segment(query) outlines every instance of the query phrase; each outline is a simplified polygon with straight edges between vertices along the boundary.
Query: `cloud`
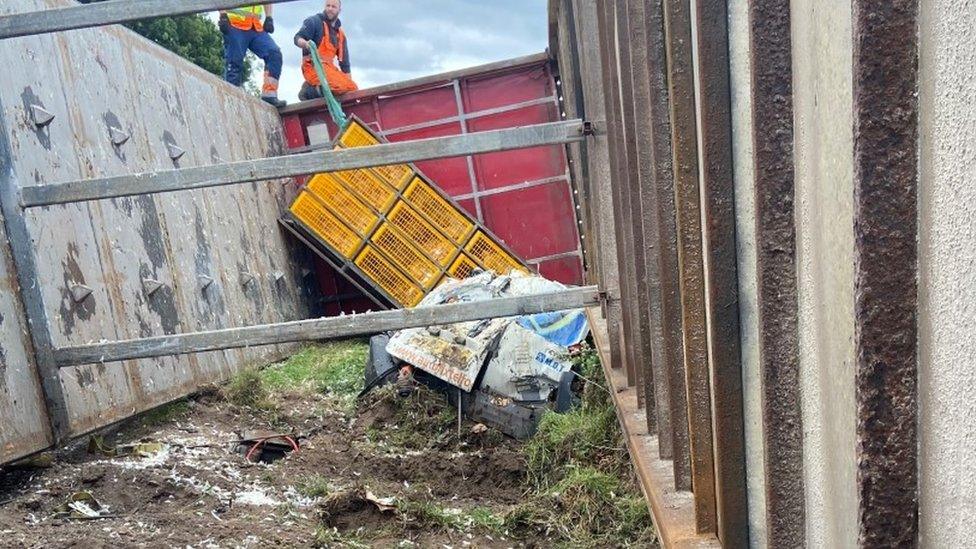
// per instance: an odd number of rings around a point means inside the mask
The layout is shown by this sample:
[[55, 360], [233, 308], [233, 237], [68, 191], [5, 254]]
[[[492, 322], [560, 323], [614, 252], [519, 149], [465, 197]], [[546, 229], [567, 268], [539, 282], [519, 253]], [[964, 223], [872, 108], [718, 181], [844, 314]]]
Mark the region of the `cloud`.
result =
[[[345, 0], [340, 18], [348, 36], [353, 78], [364, 88], [544, 51], [548, 41], [547, 0], [501, 0], [494, 2], [474, 0]], [[322, 11], [324, 0], [302, 0], [273, 6], [276, 30], [273, 36], [283, 51], [284, 65], [279, 94], [282, 99], [293, 103], [302, 84], [300, 51], [291, 43], [304, 18]]]

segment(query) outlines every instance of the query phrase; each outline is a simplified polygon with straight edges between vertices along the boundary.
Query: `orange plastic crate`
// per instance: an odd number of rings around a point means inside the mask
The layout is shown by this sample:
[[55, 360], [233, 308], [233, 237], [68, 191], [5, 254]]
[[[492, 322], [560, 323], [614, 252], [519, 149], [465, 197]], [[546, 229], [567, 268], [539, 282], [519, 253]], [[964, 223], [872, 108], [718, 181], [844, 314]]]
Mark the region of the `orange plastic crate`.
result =
[[451, 204], [441, 196], [425, 181], [415, 176], [405, 192], [404, 196], [414, 208], [426, 215], [436, 227], [455, 242], [463, 243], [474, 229], [474, 224]]
[[437, 280], [441, 273], [438, 267], [428, 259], [387, 223], [380, 226], [371, 238], [372, 244], [397, 266], [407, 274], [424, 289], [429, 289]]
[[373, 135], [365, 126], [355, 121], [350, 121], [345, 130], [339, 137], [339, 143], [344, 147], [350, 148], [375, 145], [380, 143], [380, 140]]
[[464, 279], [469, 277], [478, 266], [472, 259], [461, 253], [447, 272], [452, 277], [458, 279]]
[[362, 240], [356, 233], [347, 227], [335, 216], [330, 212], [308, 192], [302, 192], [296, 199], [290, 209], [291, 213], [316, 235], [332, 247], [340, 255], [348, 259], [352, 259]]
[[527, 272], [525, 268], [520, 263], [488, 237], [485, 233], [478, 231], [465, 247], [465, 251], [487, 269], [491, 270], [500, 275], [507, 275], [512, 270], [517, 270], [523, 272]]
[[388, 222], [394, 226], [410, 239], [415, 246], [442, 267], [446, 268], [458, 247], [442, 235], [419, 214], [404, 202], [399, 200], [394, 206], [387, 217]]
[[307, 185], [309, 189], [350, 227], [362, 235], [367, 235], [375, 226], [378, 220], [378, 216], [356, 196], [348, 190], [334, 177], [330, 174], [318, 174], [311, 179]]
[[424, 292], [399, 271], [373, 248], [367, 245], [356, 259], [355, 264], [371, 279], [391, 296], [400, 306], [411, 307], [417, 304], [424, 297]]

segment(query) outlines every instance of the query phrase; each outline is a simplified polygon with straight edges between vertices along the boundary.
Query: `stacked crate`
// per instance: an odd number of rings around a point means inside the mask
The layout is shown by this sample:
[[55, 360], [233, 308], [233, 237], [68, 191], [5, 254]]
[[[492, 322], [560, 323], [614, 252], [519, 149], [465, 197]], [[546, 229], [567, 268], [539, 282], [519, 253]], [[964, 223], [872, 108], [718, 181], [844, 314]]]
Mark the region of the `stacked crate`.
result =
[[[524, 264], [493, 235], [457, 205], [412, 165], [396, 165], [317, 174], [303, 187], [289, 210], [292, 217], [316, 243], [327, 248], [340, 270], [349, 269], [373, 286], [394, 306], [413, 307], [432, 289], [447, 278], [466, 278], [477, 267], [504, 275], [513, 270], [528, 272]], [[358, 119], [352, 118], [333, 144], [336, 149], [376, 145], [384, 142]]]

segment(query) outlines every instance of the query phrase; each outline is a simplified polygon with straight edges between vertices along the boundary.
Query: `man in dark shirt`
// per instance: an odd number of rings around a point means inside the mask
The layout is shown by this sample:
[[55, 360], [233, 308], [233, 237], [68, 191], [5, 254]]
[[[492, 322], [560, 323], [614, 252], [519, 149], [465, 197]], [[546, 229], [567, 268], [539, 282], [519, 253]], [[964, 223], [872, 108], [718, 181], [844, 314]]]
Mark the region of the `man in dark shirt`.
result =
[[305, 80], [299, 94], [299, 100], [305, 100], [321, 97], [320, 81], [313, 65], [309, 51], [310, 44], [315, 43], [322, 62], [327, 82], [333, 94], [338, 95], [357, 90], [357, 86], [350, 76], [350, 67], [348, 43], [338, 16], [341, 11], [341, 0], [326, 0], [324, 11], [306, 19], [294, 39], [294, 43], [304, 51], [302, 69]]

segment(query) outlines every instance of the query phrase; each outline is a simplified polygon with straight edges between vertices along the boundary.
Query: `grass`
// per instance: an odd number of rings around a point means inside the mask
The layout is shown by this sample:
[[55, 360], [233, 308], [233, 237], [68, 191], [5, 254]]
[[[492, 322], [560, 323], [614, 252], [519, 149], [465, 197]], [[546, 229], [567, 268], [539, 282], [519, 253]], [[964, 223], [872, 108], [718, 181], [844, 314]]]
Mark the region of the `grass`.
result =
[[348, 412], [353, 409], [356, 396], [362, 388], [364, 367], [368, 356], [368, 344], [360, 339], [308, 346], [282, 362], [270, 365], [262, 369], [250, 368], [242, 371], [233, 378], [224, 389], [224, 395], [228, 401], [238, 406], [273, 412], [276, 408], [274, 396], [285, 393], [321, 394], [333, 397], [337, 404]]
[[438, 529], [442, 530], [461, 529], [466, 523], [460, 510], [451, 510], [431, 502], [423, 501], [397, 500], [397, 513], [404, 525], [416, 529]]
[[159, 407], [146, 412], [142, 414], [140, 419], [144, 427], [153, 427], [169, 423], [186, 415], [190, 409], [187, 399], [182, 399]]
[[406, 399], [396, 395], [395, 387], [391, 385], [373, 390], [364, 407], [387, 405], [393, 408], [393, 416], [382, 424], [372, 426], [366, 433], [371, 442], [381, 442], [400, 450], [421, 450], [442, 447], [456, 439], [457, 409], [449, 403], [446, 397], [440, 393], [419, 385]]
[[314, 535], [313, 546], [326, 548], [341, 547], [351, 549], [368, 549], [373, 546], [367, 538], [362, 537], [356, 533], [343, 533], [333, 527], [327, 527], [323, 526], [318, 528]]
[[262, 409], [270, 408], [269, 392], [263, 381], [260, 371], [256, 368], [248, 368], [238, 373], [225, 388], [224, 393], [228, 401], [238, 406]]
[[267, 368], [260, 373], [263, 381], [271, 390], [305, 390], [344, 398], [357, 395], [363, 386], [363, 376], [364, 366], [368, 357], [368, 343], [362, 340], [351, 340], [307, 347], [284, 361]]
[[321, 475], [317, 475], [301, 482], [296, 486], [296, 490], [303, 496], [311, 498], [318, 498], [327, 497], [336, 490], [327, 478]]
[[513, 534], [531, 532], [548, 534], [559, 544], [575, 547], [642, 546], [652, 545], [656, 537], [645, 501], [636, 483], [610, 396], [598, 383], [605, 378], [595, 349], [586, 348], [573, 357], [575, 370], [585, 379], [592, 380], [584, 385], [581, 406], [565, 414], [548, 413], [543, 417], [536, 435], [524, 446], [529, 484], [534, 490], [527, 503], [513, 509], [506, 518], [506, 525]]

